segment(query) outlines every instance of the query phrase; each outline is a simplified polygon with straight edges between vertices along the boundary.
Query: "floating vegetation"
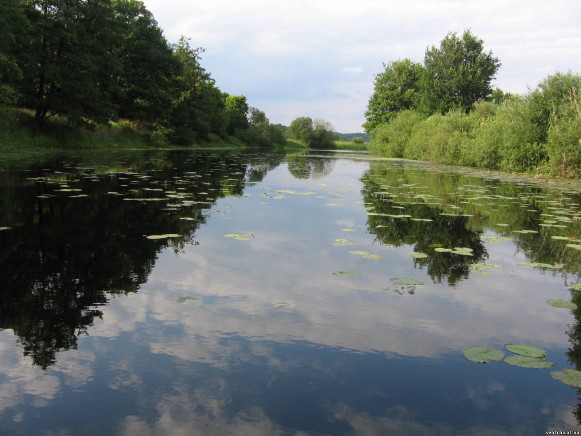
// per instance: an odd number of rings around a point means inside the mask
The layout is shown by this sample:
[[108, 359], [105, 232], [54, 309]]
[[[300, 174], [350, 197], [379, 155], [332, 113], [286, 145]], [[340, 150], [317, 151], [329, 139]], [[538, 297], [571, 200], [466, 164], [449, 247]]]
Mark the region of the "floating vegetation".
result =
[[312, 195], [316, 194], [316, 192], [310, 191], [303, 192], [299, 191], [289, 190], [276, 190], [276, 192], [281, 193], [291, 194], [300, 195]]
[[175, 238], [183, 236], [179, 234], [161, 234], [159, 235], [147, 235], [146, 238], [148, 239], [155, 240], [160, 239]]
[[0, 231], [7, 230], [11, 229], [11, 227], [0, 227]]
[[325, 206], [334, 207], [341, 207], [342, 205], [338, 203], [326, 203]]
[[344, 276], [359, 276], [359, 274], [352, 272], [345, 271], [339, 270], [333, 272], [333, 275]]
[[177, 303], [182, 304], [187, 302], [192, 304], [197, 305], [201, 304], [201, 298], [196, 296], [185, 296], [183, 297], [178, 297], [176, 301]]
[[505, 347], [508, 350], [516, 354], [523, 356], [535, 358], [542, 358], [546, 357], [547, 353], [546, 351], [536, 347], [526, 345], [518, 344], [506, 344]]
[[520, 355], [510, 356], [504, 360], [507, 364], [520, 367], [529, 368], [536, 368], [540, 369], [552, 367], [554, 364], [548, 361], [543, 358], [539, 358], [531, 357]]
[[517, 265], [522, 266], [537, 267], [549, 269], [558, 269], [562, 268], [562, 265], [558, 264], [553, 265], [545, 263], [531, 262], [518, 262]]
[[472, 264], [471, 263], [470, 268], [475, 269], [481, 269], [500, 268], [505, 268], [501, 265], [499, 264], [495, 264], [475, 263], [477, 264]]
[[412, 279], [404, 278], [394, 278], [390, 280], [396, 285], [401, 286], [417, 286], [424, 285], [424, 283], [420, 281]]
[[456, 247], [452, 249], [450, 248], [436, 247], [434, 250], [437, 252], [445, 252], [466, 256], [473, 256], [473, 249], [466, 247]]
[[332, 245], [339, 246], [354, 245], [355, 243], [355, 242], [345, 239], [335, 239], [334, 244]]
[[413, 258], [419, 259], [423, 258], [427, 258], [428, 256], [428, 254], [420, 252], [410, 252], [409, 255]]
[[255, 237], [254, 236], [252, 233], [248, 233], [244, 234], [226, 234], [222, 236], [232, 238], [238, 240], [242, 240], [246, 241], [251, 239]]
[[351, 254], [358, 255], [368, 259], [378, 260], [382, 258], [381, 256], [377, 255], [367, 251], [350, 251]]
[[194, 221], [197, 219], [190, 217], [181, 217], [178, 219], [183, 220], [190, 221]]
[[355, 232], [355, 229], [349, 228], [344, 228], [340, 230], [343, 232]]
[[566, 384], [574, 387], [581, 388], [581, 371], [570, 369], [563, 369], [565, 370], [551, 372], [551, 376], [556, 379]]
[[567, 286], [568, 289], [576, 291], [581, 291], [581, 283], [577, 283], [575, 284], [574, 284]]
[[488, 236], [484, 235], [480, 238], [484, 241], [490, 243], [498, 243], [506, 241], [512, 241], [512, 238], [508, 237], [498, 236]]
[[567, 244], [566, 247], [572, 248], [577, 250], [581, 250], [581, 244]]
[[488, 363], [494, 361], [499, 361], [503, 359], [505, 355], [503, 351], [491, 349], [485, 347], [477, 346], [472, 346], [464, 349], [463, 353], [466, 358], [471, 361], [477, 363]]
[[517, 230], [512, 233], [529, 234], [538, 234], [538, 231], [534, 230]]
[[572, 310], [576, 310], [578, 306], [576, 304], [569, 301], [556, 299], [550, 299], [546, 300], [547, 303], [548, 304], [554, 307], [568, 309]]

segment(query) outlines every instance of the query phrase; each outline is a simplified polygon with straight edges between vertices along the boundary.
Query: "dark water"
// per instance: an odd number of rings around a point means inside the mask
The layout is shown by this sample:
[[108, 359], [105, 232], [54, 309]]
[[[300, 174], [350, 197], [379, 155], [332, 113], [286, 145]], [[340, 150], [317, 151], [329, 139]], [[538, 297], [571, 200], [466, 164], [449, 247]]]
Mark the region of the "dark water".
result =
[[[460, 172], [440, 167], [373, 160], [370, 156], [254, 154], [198, 152], [128, 152], [108, 155], [84, 154], [0, 160], [0, 434], [175, 435], [319, 435], [452, 434], [485, 435], [544, 434], [548, 430], [581, 430], [580, 390], [553, 378], [551, 372], [581, 368], [581, 309], [553, 308], [546, 300], [553, 299], [581, 304], [580, 293], [566, 287], [581, 280], [580, 190]], [[472, 346], [489, 347], [513, 355], [504, 345], [517, 343], [545, 349], [552, 368], [536, 369], [513, 366], [501, 361], [479, 364], [465, 358], [462, 350]], [[424, 284], [400, 284], [402, 277]]]

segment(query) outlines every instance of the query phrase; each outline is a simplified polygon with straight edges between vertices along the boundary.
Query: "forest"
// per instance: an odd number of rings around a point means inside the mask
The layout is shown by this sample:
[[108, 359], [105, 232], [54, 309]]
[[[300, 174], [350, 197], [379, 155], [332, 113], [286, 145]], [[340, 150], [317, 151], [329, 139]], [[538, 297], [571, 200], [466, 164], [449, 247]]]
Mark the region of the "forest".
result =
[[[182, 37], [175, 45], [168, 42], [154, 17], [140, 0], [3, 0], [0, 5], [0, 103], [5, 142], [22, 140], [22, 132], [7, 132], [10, 128], [57, 136], [64, 126], [68, 133], [75, 127], [77, 131], [98, 130], [106, 136], [117, 130], [131, 130], [143, 133], [137, 140], [147, 140], [158, 145], [168, 144], [186, 146], [198, 143], [223, 141], [260, 146], [284, 143], [283, 127], [271, 124], [262, 110], [249, 106], [245, 96], [228, 94], [220, 90], [211, 76], [200, 64], [204, 48], [192, 46], [188, 38]], [[24, 108], [16, 112], [8, 108]]]
[[467, 30], [460, 36], [455, 33], [447, 34], [438, 47], [432, 46], [426, 50], [423, 65], [407, 59], [394, 61], [384, 64], [385, 69], [375, 77], [373, 94], [370, 98], [364, 126], [372, 138], [370, 148], [372, 152], [384, 156], [477, 167], [499, 170], [575, 178], [581, 176], [581, 75], [570, 72], [558, 72], [547, 77], [525, 95], [514, 95], [492, 87], [492, 82], [501, 65], [500, 60], [484, 50], [483, 41]]

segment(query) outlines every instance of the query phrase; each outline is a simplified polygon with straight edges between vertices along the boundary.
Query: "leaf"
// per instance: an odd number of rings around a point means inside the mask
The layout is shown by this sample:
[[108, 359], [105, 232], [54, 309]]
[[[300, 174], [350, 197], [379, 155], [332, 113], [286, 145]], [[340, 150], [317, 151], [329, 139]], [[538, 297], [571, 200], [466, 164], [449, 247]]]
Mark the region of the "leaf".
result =
[[341, 270], [340, 270], [333, 272], [334, 275], [345, 276], [359, 276], [359, 274], [353, 272], [343, 271]]
[[394, 283], [394, 284], [402, 286], [413, 286], [424, 285], [424, 283], [423, 282], [412, 279], [404, 278], [394, 278], [390, 280]]
[[0, 231], [7, 230], [11, 229], [11, 227], [0, 227]]
[[519, 355], [515, 356], [509, 356], [504, 360], [507, 364], [527, 368], [537, 368], [541, 369], [544, 368], [548, 368], [554, 365], [553, 363], [546, 360], [542, 358], [537, 358]]
[[173, 238], [180, 237], [183, 235], [177, 234], [162, 234], [158, 235], [150, 235], [146, 236], [147, 239], [154, 240], [160, 239]]
[[427, 258], [428, 256], [428, 254], [420, 252], [410, 252], [409, 255], [413, 258], [419, 259], [423, 258]]
[[576, 387], [581, 389], [581, 371], [570, 369], [566, 369], [564, 370], [551, 372], [551, 376], [556, 379], [568, 385]]
[[345, 239], [335, 239], [334, 244], [335, 246], [339, 246], [354, 245], [355, 243], [355, 242]]
[[577, 309], [577, 305], [576, 304], [569, 301], [563, 300], [554, 299], [550, 299], [545, 301], [550, 305], [554, 307], [568, 309], [572, 310], [576, 310]]
[[567, 286], [568, 289], [576, 291], [581, 291], [581, 283], [577, 283], [575, 284], [574, 284]]
[[378, 260], [382, 258], [381, 256], [377, 255], [367, 251], [350, 251], [351, 254], [358, 255], [368, 259]]
[[501, 361], [504, 357], [504, 352], [479, 346], [467, 347], [469, 348], [464, 349], [463, 353], [466, 358], [471, 361], [477, 363], [487, 363], [493, 361]]
[[537, 358], [542, 358], [546, 357], [547, 353], [546, 351], [536, 347], [526, 345], [518, 344], [506, 344], [505, 347], [508, 350], [516, 354], [523, 356]]
[[491, 243], [498, 243], [506, 241], [511, 241], [512, 239], [513, 238], [498, 236], [482, 236], [481, 239], [482, 239], [486, 242]]
[[577, 250], [581, 250], [581, 244], [567, 244], [566, 247], [572, 248]]
[[537, 267], [551, 269], [558, 269], [562, 268], [562, 265], [553, 265], [544, 263], [532, 262], [520, 262], [516, 265], [522, 266]]
[[222, 236], [232, 238], [238, 240], [242, 240], [246, 241], [249, 240], [255, 236], [251, 233], [246, 233], [248, 234], [226, 234]]

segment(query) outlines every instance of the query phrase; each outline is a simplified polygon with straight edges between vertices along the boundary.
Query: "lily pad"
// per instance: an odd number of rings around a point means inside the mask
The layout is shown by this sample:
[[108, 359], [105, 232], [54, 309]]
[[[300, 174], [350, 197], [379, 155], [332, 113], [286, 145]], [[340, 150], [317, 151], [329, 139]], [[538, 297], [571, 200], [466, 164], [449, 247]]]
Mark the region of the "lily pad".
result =
[[0, 231], [7, 230], [11, 229], [11, 227], [0, 227]]
[[435, 248], [435, 251], [440, 252], [452, 252], [453, 250], [449, 248], [446, 248], [439, 247]]
[[352, 272], [344, 271], [340, 270], [332, 272], [334, 275], [345, 276], [359, 276], [359, 274]]
[[195, 305], [199, 305], [201, 302], [201, 298], [196, 296], [187, 296], [183, 297], [178, 297], [176, 301], [177, 303], [182, 304], [188, 302], [189, 302]]
[[508, 350], [516, 354], [523, 356], [535, 358], [542, 358], [546, 357], [547, 353], [546, 351], [536, 347], [526, 345], [518, 344], [506, 344], [505, 347]]
[[227, 237], [232, 238], [236, 240], [242, 240], [246, 241], [251, 239], [255, 236], [251, 233], [246, 233], [248, 234], [225, 234], [224, 237]]
[[177, 234], [161, 234], [159, 235], [150, 235], [146, 236], [146, 238], [152, 240], [163, 239], [180, 237], [183, 235]]
[[576, 291], [581, 291], [581, 283], [577, 283], [575, 284], [574, 284], [567, 286], [568, 289]]
[[424, 283], [420, 281], [412, 279], [404, 278], [394, 278], [390, 280], [394, 283], [394, 284], [402, 286], [413, 286], [424, 285]]
[[562, 265], [553, 265], [545, 263], [531, 262], [520, 262], [516, 265], [523, 266], [538, 267], [550, 269], [558, 269], [562, 268]]
[[551, 372], [551, 376], [556, 379], [561, 381], [566, 384], [574, 387], [581, 388], [581, 371], [570, 369], [566, 369], [564, 370]]
[[498, 243], [506, 241], [511, 241], [512, 239], [513, 238], [498, 236], [482, 236], [481, 239], [482, 239], [486, 242], [491, 243]]
[[356, 243], [347, 239], [338, 238], [340, 239], [335, 239], [334, 244], [336, 246], [340, 246], [353, 245]]
[[413, 258], [419, 259], [423, 258], [427, 258], [428, 256], [428, 254], [420, 252], [410, 252], [409, 255]]
[[381, 256], [377, 255], [367, 251], [350, 251], [351, 254], [358, 255], [368, 259], [378, 260], [382, 258]]
[[463, 353], [466, 358], [471, 361], [477, 363], [487, 363], [493, 361], [501, 361], [504, 357], [504, 352], [479, 346], [472, 346], [464, 349]]
[[576, 304], [569, 301], [564, 300], [552, 299], [545, 301], [550, 305], [554, 307], [568, 309], [572, 310], [576, 310], [577, 309], [577, 305]]
[[504, 361], [508, 364], [521, 367], [528, 368], [538, 368], [540, 369], [544, 368], [548, 368], [554, 365], [553, 363], [546, 360], [542, 358], [538, 358], [518, 355], [507, 357]]
[[567, 244], [566, 247], [572, 248], [577, 250], [581, 250], [581, 244]]

